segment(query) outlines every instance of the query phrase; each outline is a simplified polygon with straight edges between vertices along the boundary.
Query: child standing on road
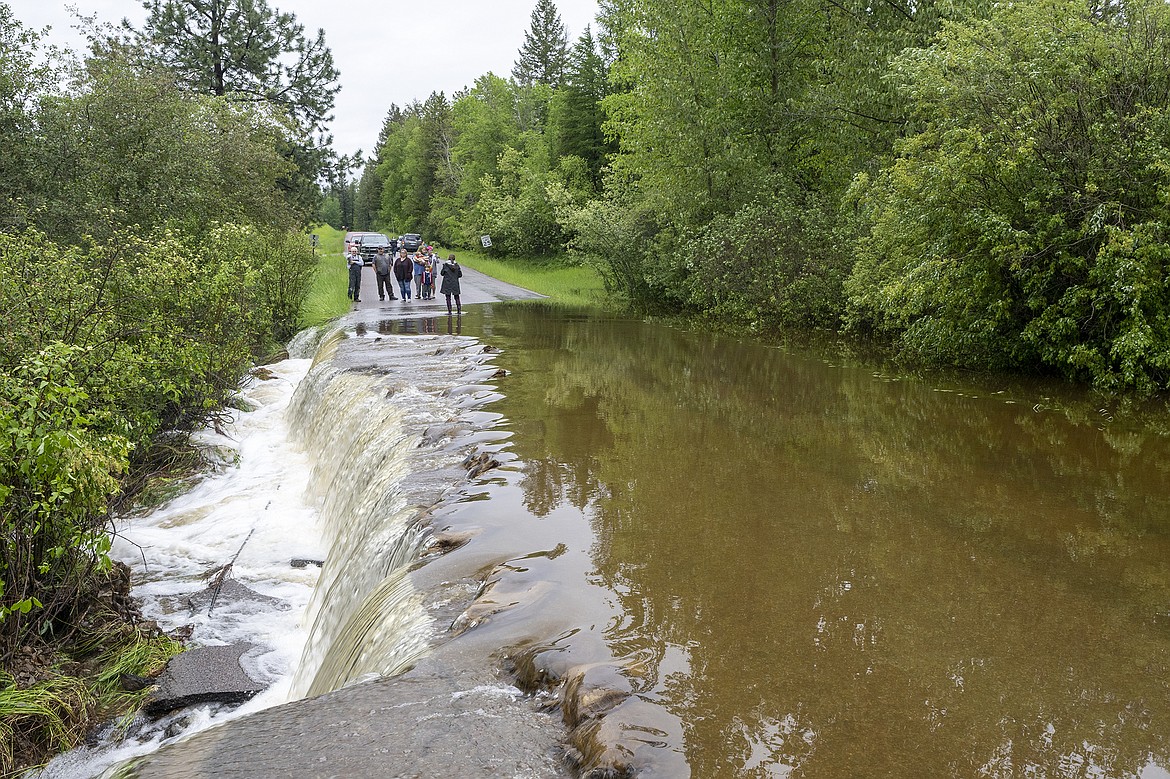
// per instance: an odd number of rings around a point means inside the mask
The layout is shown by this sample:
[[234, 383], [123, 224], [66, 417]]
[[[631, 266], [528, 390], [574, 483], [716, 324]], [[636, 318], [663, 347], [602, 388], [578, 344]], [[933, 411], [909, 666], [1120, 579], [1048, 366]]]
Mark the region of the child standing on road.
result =
[[422, 277], [422, 299], [427, 300], [434, 298], [433, 289], [433, 274], [429, 260], [424, 266]]

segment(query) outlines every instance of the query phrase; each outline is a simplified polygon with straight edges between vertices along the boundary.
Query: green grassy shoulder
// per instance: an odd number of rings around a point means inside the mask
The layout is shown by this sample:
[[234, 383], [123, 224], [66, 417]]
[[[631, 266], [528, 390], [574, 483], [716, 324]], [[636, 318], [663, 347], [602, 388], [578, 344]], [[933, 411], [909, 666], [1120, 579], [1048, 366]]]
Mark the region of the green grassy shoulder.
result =
[[563, 258], [546, 259], [517, 257], [501, 258], [490, 257], [485, 252], [465, 249], [453, 250], [437, 247], [436, 251], [444, 258], [450, 253], [455, 253], [460, 263], [499, 280], [546, 295], [554, 302], [577, 306], [606, 306], [608, 302], [602, 279], [592, 267], [565, 263]]
[[316, 252], [318, 259], [316, 270], [309, 292], [301, 308], [299, 319], [300, 326], [305, 328], [319, 325], [336, 318], [347, 312], [351, 305], [346, 296], [348, 281], [347, 269], [342, 259], [344, 233], [327, 225], [320, 225], [309, 231], [319, 237]]

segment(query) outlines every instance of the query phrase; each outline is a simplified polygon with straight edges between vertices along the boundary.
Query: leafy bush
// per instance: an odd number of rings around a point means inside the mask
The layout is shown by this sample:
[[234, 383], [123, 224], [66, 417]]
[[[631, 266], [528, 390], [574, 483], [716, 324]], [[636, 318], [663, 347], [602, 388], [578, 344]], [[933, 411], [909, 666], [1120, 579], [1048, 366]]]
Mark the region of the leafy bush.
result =
[[848, 272], [849, 257], [842, 251], [833, 251], [841, 244], [833, 235], [822, 211], [813, 207], [803, 211], [783, 201], [749, 203], [730, 216], [717, 216], [679, 249], [679, 261], [689, 269], [687, 281], [691, 304], [713, 316], [726, 317], [764, 329], [835, 326], [843, 303], [842, 284]]
[[90, 356], [85, 348], [56, 342], [20, 360], [11, 374], [0, 375], [0, 612], [0, 656], [6, 656], [23, 640], [25, 631], [34, 627], [38, 633], [57, 629], [56, 620], [69, 612], [91, 571], [108, 565], [109, 540], [106, 525], [108, 499], [120, 489], [116, 477], [126, 468], [130, 443], [122, 436], [98, 431], [90, 414], [90, 396], [81, 384]]
[[1170, 218], [1170, 111], [1164, 97], [1170, 90], [1170, 10], [1164, 4], [1139, 2], [1096, 9], [1068, 0], [1044, 0], [1038, 3], [997, 5], [989, 18], [948, 24], [934, 47], [907, 51], [896, 62], [897, 75], [912, 106], [915, 132], [901, 144], [899, 157], [873, 180], [859, 176], [854, 191], [868, 229], [859, 246], [858, 263], [848, 284], [850, 328], [885, 334], [916, 358], [970, 367], [1037, 369], [1112, 390], [1153, 391], [1170, 383], [1170, 289], [1167, 285], [1167, 228]]
[[0, 491], [4, 512], [3, 590], [0, 594], [0, 659], [32, 628], [34, 635], [57, 629], [86, 574], [105, 565], [107, 501], [119, 490], [118, 478], [132, 463], [141, 472], [156, 455], [160, 431], [187, 433], [222, 411], [254, 357], [268, 352], [292, 331], [316, 261], [303, 234], [263, 234], [252, 228], [220, 226], [195, 239], [176, 233], [162, 233], [152, 240], [125, 234], [120, 242], [60, 248], [36, 232], [0, 236], [0, 308], [8, 314], [8, 329], [0, 337]]
[[665, 254], [658, 250], [662, 228], [655, 213], [649, 207], [632, 205], [620, 199], [591, 199], [577, 206], [571, 199], [562, 197], [558, 203], [556, 211], [558, 221], [570, 237], [569, 252], [594, 268], [601, 277], [607, 291], [625, 298], [633, 305], [644, 310], [676, 307], [682, 303], [676, 297], [666, 298], [675, 287], [659, 284], [663, 277], [674, 279], [679, 274], [667, 265]]

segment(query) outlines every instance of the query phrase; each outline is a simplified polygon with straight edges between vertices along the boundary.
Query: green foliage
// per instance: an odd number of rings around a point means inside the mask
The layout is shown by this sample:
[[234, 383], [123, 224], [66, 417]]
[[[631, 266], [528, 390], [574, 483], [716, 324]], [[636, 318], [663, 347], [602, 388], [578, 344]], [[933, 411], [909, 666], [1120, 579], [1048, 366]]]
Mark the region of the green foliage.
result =
[[[220, 227], [196, 240], [173, 232], [150, 242], [123, 234], [121, 243], [61, 248], [35, 232], [20, 236], [0, 235], [0, 307], [7, 312], [9, 328], [2, 337], [0, 407], [4, 438], [0, 442], [0, 493], [5, 503], [4, 608], [23, 611], [35, 596], [45, 609], [0, 623], [0, 656], [20, 642], [27, 625], [42, 631], [71, 603], [80, 579], [104, 563], [106, 504], [119, 487], [115, 477], [132, 461], [142, 463], [150, 454], [152, 437], [163, 430], [190, 431], [224, 407], [255, 353], [267, 353], [275, 339], [288, 337], [311, 278], [314, 258], [303, 235], [265, 234], [239, 227]], [[62, 272], [71, 274], [70, 283], [61, 283]]]
[[125, 437], [101, 430], [100, 410], [93, 408], [79, 375], [92, 367], [92, 355], [85, 348], [54, 342], [20, 359], [0, 380], [0, 581], [0, 656], [5, 656], [23, 641], [26, 630], [51, 630], [52, 619], [71, 609], [91, 570], [108, 565], [109, 540], [105, 525], [108, 501], [119, 489], [116, 477], [128, 464], [129, 443]]
[[93, 698], [80, 679], [58, 675], [29, 688], [19, 688], [11, 675], [0, 670], [0, 774], [13, 777], [22, 766], [20, 758], [29, 753], [50, 754], [66, 750], [78, 744], [84, 734], [85, 722], [84, 716], [92, 706]]
[[1165, 285], [1170, 122], [1164, 98], [1170, 88], [1168, 12], [1162, 5], [1135, 3], [1106, 18], [1075, 2], [1049, 1], [997, 8], [989, 19], [948, 24], [934, 48], [906, 52], [896, 63], [919, 130], [901, 144], [899, 158], [875, 179], [859, 178], [855, 189], [869, 231], [858, 248], [859, 261], [849, 285], [851, 328], [884, 333], [915, 357], [973, 367], [1040, 368], [1107, 389], [1155, 390], [1170, 380], [1170, 325], [1165, 321], [1170, 292]]
[[[127, 638], [125, 615], [96, 616], [95, 595], [110, 567], [110, 504], [147, 481], [148, 473], [173, 461], [187, 434], [223, 412], [254, 356], [267, 355], [292, 334], [318, 262], [297, 222], [314, 198], [305, 195], [321, 159], [313, 149], [297, 143], [300, 127], [268, 108], [185, 91], [126, 44], [97, 36], [85, 65], [64, 89], [56, 68], [40, 67], [37, 36], [24, 30], [0, 1], [0, 142], [3, 146], [0, 237], [0, 428], [0, 669], [21, 668], [22, 684], [46, 667], [39, 659], [72, 652], [87, 662]], [[76, 681], [52, 681], [33, 691], [15, 689], [5, 677], [0, 695], [0, 744], [18, 751], [62, 748], [93, 708], [88, 691], [59, 696], [59, 689], [78, 690]], [[0, 773], [9, 774], [13, 751], [0, 755]]]
[[553, 159], [573, 156], [586, 161], [594, 186], [601, 184], [601, 173], [608, 156], [616, 150], [603, 131], [604, 117], [602, 101], [608, 92], [607, 69], [598, 50], [590, 29], [586, 27], [571, 52], [563, 86], [554, 94], [550, 103], [548, 133], [550, 137], [551, 151]]
[[453, 155], [452, 107], [442, 92], [432, 94], [424, 104], [410, 106], [401, 118], [383, 128], [386, 140], [380, 150], [376, 174], [381, 183], [381, 207], [378, 213], [380, 224], [398, 226], [399, 232], [420, 232], [441, 240], [454, 228], [446, 205], [453, 204], [458, 193], [459, 177]]
[[508, 146], [500, 156], [497, 176], [486, 176], [482, 183], [481, 195], [474, 212], [475, 222], [483, 232], [492, 236], [493, 246], [499, 251], [516, 255], [545, 255], [563, 247], [564, 238], [547, 193], [548, 180], [547, 161], [542, 139], [530, 134], [521, 140], [531, 141], [529, 154]]
[[0, 3], [0, 147], [5, 151], [0, 156], [0, 229], [10, 229], [22, 223], [19, 204], [26, 198], [24, 184], [30, 164], [30, 156], [35, 147], [32, 131], [35, 121], [35, 103], [59, 76], [58, 68], [45, 63], [40, 47], [40, 35], [26, 29], [16, 20], [8, 4]]
[[[326, 125], [331, 119], [339, 75], [321, 29], [309, 37], [294, 15], [271, 8], [265, 0], [143, 0], [148, 16], [141, 31], [135, 32], [129, 48], [142, 50], [131, 59], [146, 61], [168, 73], [166, 78], [187, 94], [218, 97], [217, 102], [263, 117], [256, 125], [284, 125], [284, 138], [275, 148], [290, 165], [280, 179], [289, 203], [297, 208], [301, 219], [315, 213], [318, 206], [318, 177], [325, 173], [335, 156], [327, 147]], [[110, 43], [111, 48], [128, 46], [125, 42]]]
[[323, 198], [321, 207], [318, 214], [318, 219], [322, 222], [336, 229], [340, 229], [344, 225], [340, 200], [336, 195], [330, 195]]
[[265, 0], [212, 0], [203, 3], [190, 0], [144, 0], [148, 16], [142, 36], [150, 51], [193, 93], [214, 95], [248, 103], [260, 102], [274, 105], [308, 131], [321, 129], [331, 116], [339, 75], [321, 29], [310, 39], [293, 14], [270, 8]]
[[715, 217], [694, 238], [680, 246], [678, 261], [688, 269], [687, 283], [691, 304], [704, 314], [746, 323], [763, 330], [797, 327], [834, 327], [844, 304], [842, 285], [849, 271], [850, 257], [843, 251], [834, 256], [827, 250], [839, 245], [829, 225], [816, 219], [821, 212], [813, 208], [799, 209], [790, 202], [750, 203], [732, 215]]
[[41, 102], [37, 115], [36, 139], [23, 175], [25, 201], [37, 225], [60, 241], [77, 242], [99, 230], [106, 238], [131, 225], [148, 230], [169, 226], [193, 233], [208, 229], [213, 221], [284, 225], [295, 224], [301, 208], [286, 197], [283, 183], [293, 170], [281, 153], [282, 128], [251, 108], [179, 91], [165, 74], [143, 70], [120, 51], [112, 50], [104, 58], [91, 58], [81, 92]]
[[568, 244], [571, 252], [598, 272], [607, 291], [620, 297], [636, 307], [647, 310], [676, 309], [683, 302], [673, 297], [673, 290], [682, 288], [675, 283], [677, 268], [663, 259], [665, 255], [659, 248], [668, 232], [664, 231], [657, 213], [644, 203], [611, 197], [576, 203], [564, 198], [557, 207], [557, 219], [573, 237]]

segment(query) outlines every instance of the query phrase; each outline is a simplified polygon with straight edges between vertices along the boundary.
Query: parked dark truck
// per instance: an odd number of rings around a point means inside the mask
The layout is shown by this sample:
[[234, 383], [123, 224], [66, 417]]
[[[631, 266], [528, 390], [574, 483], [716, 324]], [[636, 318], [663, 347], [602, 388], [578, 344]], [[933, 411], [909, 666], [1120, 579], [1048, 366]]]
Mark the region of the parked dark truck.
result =
[[359, 250], [363, 260], [363, 265], [372, 265], [374, 256], [377, 252], [378, 248], [384, 249], [387, 254], [392, 254], [392, 243], [386, 235], [379, 233], [370, 233], [364, 235], [359, 238]]

